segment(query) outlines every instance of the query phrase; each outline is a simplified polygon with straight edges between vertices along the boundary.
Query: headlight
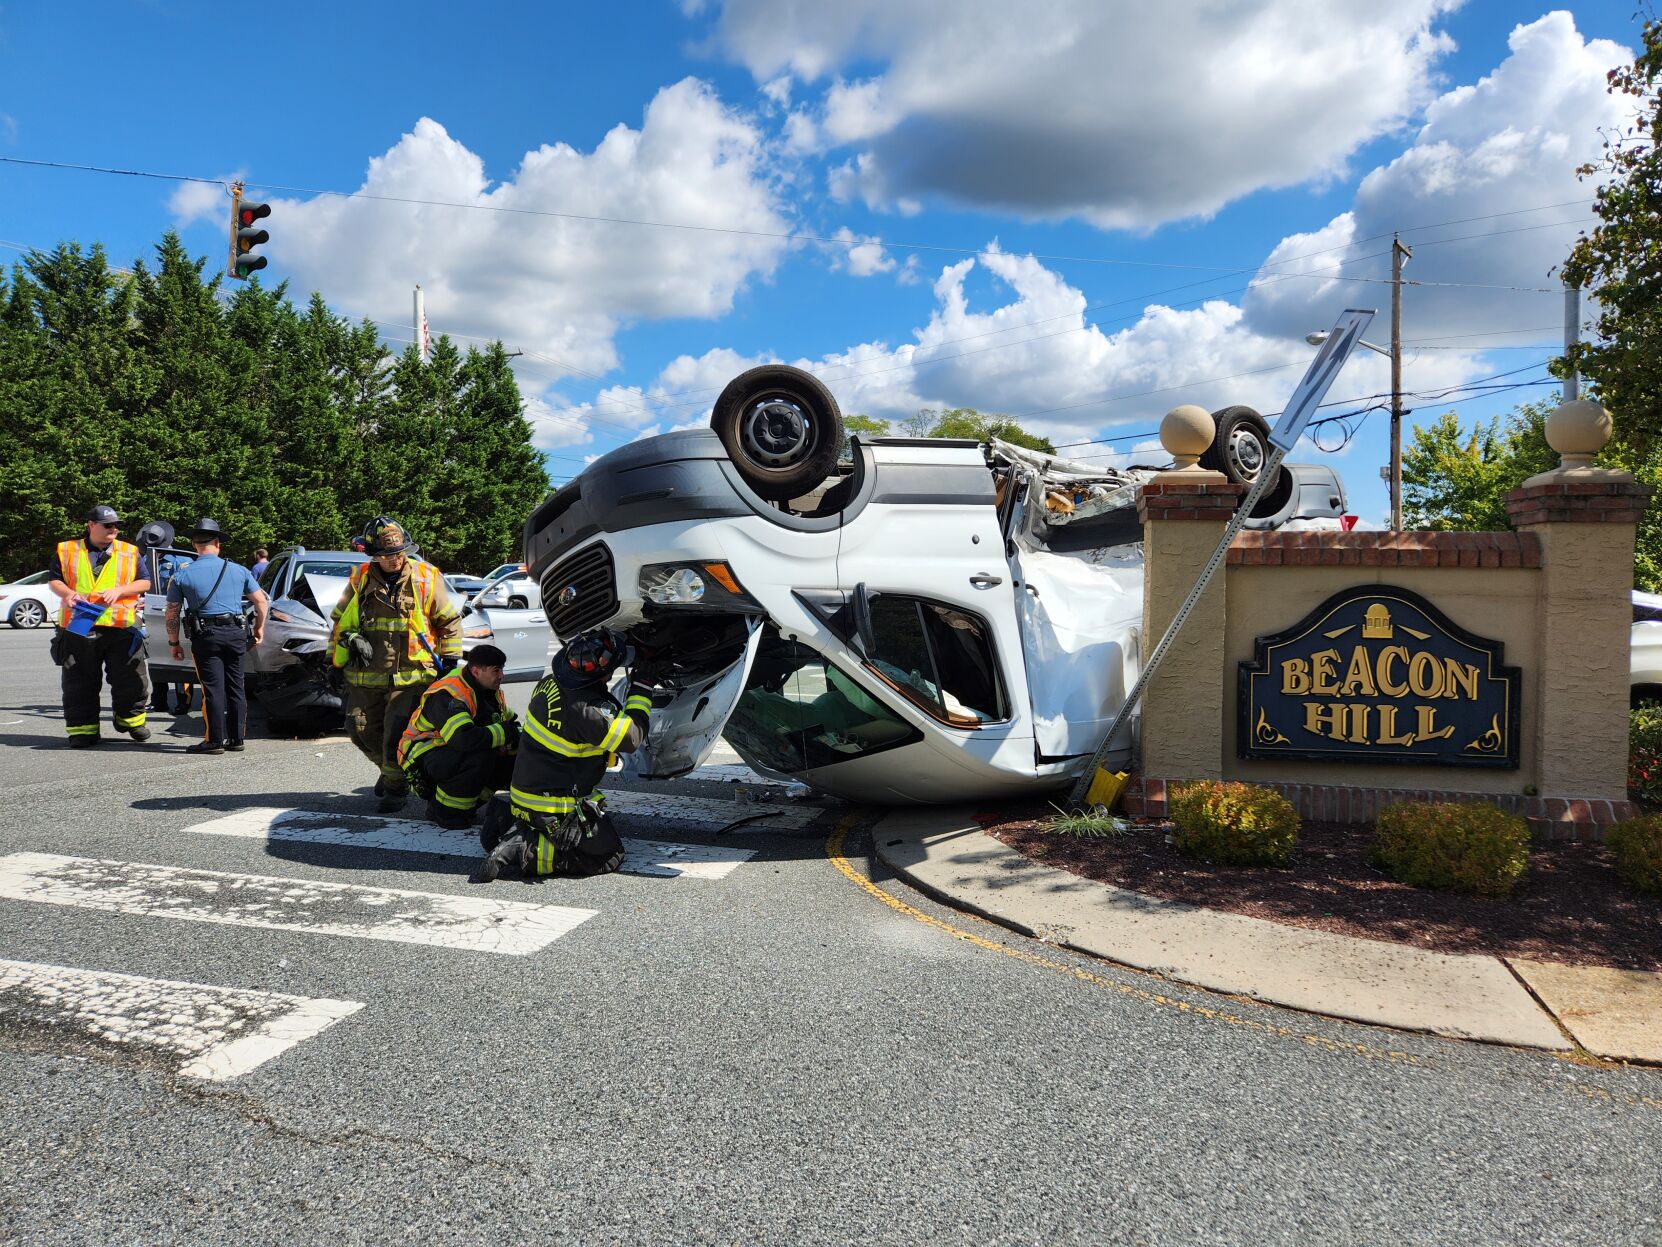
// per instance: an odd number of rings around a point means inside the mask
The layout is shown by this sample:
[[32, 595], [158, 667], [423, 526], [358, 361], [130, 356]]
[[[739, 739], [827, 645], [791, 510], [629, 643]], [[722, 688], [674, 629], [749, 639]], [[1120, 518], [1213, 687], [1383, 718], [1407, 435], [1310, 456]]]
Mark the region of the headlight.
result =
[[643, 573], [641, 587], [642, 595], [648, 600], [661, 604], [687, 604], [699, 602], [704, 597], [705, 585], [703, 578], [692, 568], [682, 567]]
[[666, 606], [698, 606], [708, 609], [739, 609], [760, 610], [759, 605], [743, 589], [725, 562], [712, 561], [695, 563], [670, 563], [649, 565], [641, 570], [638, 585], [641, 596], [648, 602]]
[[464, 638], [487, 640], [491, 639], [494, 634], [493, 629], [489, 626], [482, 625], [466, 629], [464, 633]]

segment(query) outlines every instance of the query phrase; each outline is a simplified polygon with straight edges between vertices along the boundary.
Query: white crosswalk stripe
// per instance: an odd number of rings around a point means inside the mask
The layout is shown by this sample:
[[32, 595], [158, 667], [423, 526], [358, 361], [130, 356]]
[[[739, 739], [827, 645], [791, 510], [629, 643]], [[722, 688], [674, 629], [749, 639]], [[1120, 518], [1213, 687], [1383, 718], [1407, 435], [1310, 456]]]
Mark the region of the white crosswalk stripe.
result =
[[520, 956], [539, 950], [596, 914], [594, 910], [508, 901], [484, 896], [462, 896], [34, 853], [13, 853], [0, 858], [0, 897], [125, 914], [373, 939]]
[[[483, 856], [476, 832], [443, 830], [429, 823], [370, 816], [330, 814], [293, 809], [260, 807], [185, 828], [190, 833], [257, 839], [325, 844], [473, 858]], [[720, 879], [737, 866], [755, 855], [753, 850], [625, 838], [626, 859], [621, 869], [627, 873], [665, 877]]]
[[250, 1071], [362, 1008], [359, 1002], [294, 996], [264, 991], [198, 984], [0, 959], [0, 1021], [12, 1028], [114, 1046], [168, 1062], [179, 1075], [214, 1081], [228, 1080]]

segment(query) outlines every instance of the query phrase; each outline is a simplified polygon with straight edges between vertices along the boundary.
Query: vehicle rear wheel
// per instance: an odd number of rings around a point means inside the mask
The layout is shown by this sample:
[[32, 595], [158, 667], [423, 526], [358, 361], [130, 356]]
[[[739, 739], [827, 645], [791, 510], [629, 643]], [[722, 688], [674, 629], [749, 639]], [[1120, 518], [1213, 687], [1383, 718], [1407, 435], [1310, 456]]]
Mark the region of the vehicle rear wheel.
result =
[[[1215, 434], [1212, 444], [1199, 458], [1199, 467], [1221, 472], [1233, 483], [1251, 488], [1267, 464], [1273, 450], [1269, 440], [1269, 424], [1255, 409], [1244, 405], [1234, 405], [1214, 412]], [[1253, 511], [1254, 516], [1273, 515], [1286, 506], [1293, 486], [1291, 475], [1278, 467], [1276, 479], [1270, 482]]]
[[843, 437], [841, 415], [835, 399], [820, 381], [802, 370], [784, 365], [765, 365], [745, 371], [726, 386], [714, 405], [711, 423], [744, 481], [760, 496], [771, 501], [785, 501], [808, 493], [834, 470]]
[[30, 629], [40, 626], [46, 620], [47, 612], [43, 605], [31, 599], [23, 599], [16, 603], [11, 613], [9, 622], [13, 628]]
[[522, 596], [515, 596], [509, 599], [509, 608], [519, 610], [527, 609], [529, 605], [528, 599]]

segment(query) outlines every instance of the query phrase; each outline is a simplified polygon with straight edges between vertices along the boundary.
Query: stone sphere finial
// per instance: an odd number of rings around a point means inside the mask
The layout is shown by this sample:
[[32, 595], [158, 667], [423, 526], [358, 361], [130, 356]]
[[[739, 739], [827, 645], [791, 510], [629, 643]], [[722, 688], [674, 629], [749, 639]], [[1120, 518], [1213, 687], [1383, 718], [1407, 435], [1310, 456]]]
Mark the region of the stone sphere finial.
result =
[[1186, 404], [1172, 409], [1163, 418], [1159, 432], [1160, 441], [1167, 452], [1172, 456], [1176, 470], [1194, 470], [1199, 458], [1212, 444], [1215, 434], [1215, 424], [1210, 414], [1198, 405]]
[[1610, 413], [1596, 402], [1583, 398], [1560, 404], [1548, 417], [1545, 424], [1545, 437], [1551, 448], [1559, 454], [1564, 468], [1588, 467], [1594, 455], [1605, 446], [1612, 436], [1613, 422]]

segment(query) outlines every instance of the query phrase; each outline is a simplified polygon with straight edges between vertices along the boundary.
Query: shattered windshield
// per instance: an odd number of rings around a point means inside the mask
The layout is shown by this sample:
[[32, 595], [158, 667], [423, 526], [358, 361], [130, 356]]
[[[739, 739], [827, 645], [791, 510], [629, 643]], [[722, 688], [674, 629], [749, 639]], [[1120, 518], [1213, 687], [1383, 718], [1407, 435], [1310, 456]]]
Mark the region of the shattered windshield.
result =
[[770, 623], [766, 629], [747, 684], [723, 734], [746, 761], [783, 773], [800, 773], [920, 740], [922, 735], [887, 709], [816, 652], [801, 644], [785, 641]]

